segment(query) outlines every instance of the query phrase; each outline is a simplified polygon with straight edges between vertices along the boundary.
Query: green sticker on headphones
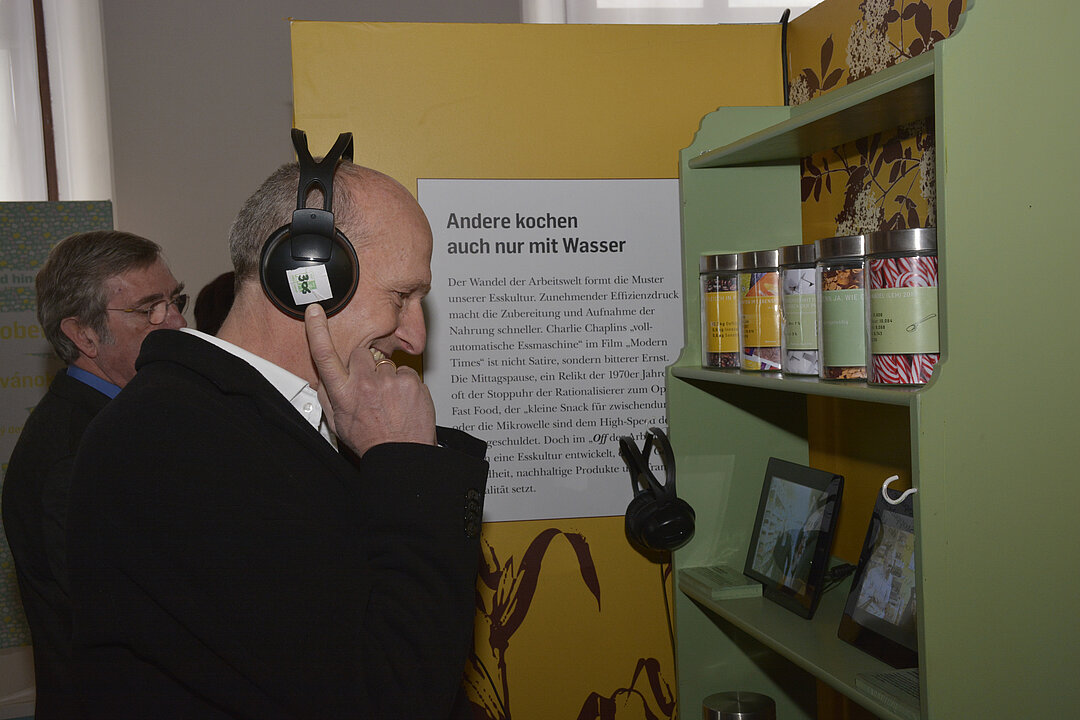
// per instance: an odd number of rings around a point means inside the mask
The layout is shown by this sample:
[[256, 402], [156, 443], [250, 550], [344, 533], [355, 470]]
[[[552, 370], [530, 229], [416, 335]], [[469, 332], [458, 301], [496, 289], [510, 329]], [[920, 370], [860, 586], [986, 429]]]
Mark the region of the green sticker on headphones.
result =
[[285, 271], [289, 281], [289, 287], [295, 304], [302, 305], [333, 299], [333, 295], [325, 265], [306, 266]]

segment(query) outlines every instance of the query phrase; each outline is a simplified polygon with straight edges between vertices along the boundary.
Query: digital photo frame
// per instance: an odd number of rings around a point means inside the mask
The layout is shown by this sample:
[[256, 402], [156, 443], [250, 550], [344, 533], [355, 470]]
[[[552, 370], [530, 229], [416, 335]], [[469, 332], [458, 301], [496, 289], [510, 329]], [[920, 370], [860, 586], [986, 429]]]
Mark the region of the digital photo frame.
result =
[[769, 458], [753, 531], [744, 570], [744, 574], [762, 583], [764, 597], [805, 618], [812, 618], [819, 602], [830, 553], [843, 487], [843, 476], [775, 458]]
[[918, 666], [915, 561], [915, 540], [912, 497], [908, 496], [895, 506], [879, 496], [875, 505], [838, 632], [841, 639], [897, 668], [911, 668]]

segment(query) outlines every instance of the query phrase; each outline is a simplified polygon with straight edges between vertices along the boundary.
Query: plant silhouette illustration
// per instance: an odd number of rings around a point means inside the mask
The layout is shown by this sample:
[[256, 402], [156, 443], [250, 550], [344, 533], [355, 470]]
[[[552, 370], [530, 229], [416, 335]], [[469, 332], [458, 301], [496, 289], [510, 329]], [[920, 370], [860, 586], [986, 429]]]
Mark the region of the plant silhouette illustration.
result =
[[676, 702], [672, 687], [663, 679], [659, 661], [654, 658], [639, 658], [632, 677], [629, 687], [619, 689], [609, 696], [605, 697], [596, 692], [590, 694], [583, 705], [579, 714], [577, 720], [617, 720], [621, 717], [648, 720], [669, 720], [675, 717]]
[[[524, 621], [536, 591], [543, 559], [552, 541], [561, 536], [567, 540], [576, 555], [582, 579], [600, 607], [600, 586], [589, 546], [584, 536], [549, 528], [540, 533], [530, 544], [518, 564], [512, 556], [502, 563], [489, 543], [484, 542], [485, 549], [477, 589], [477, 627], [486, 629], [487, 647], [479, 638], [471, 653], [465, 675], [465, 682], [475, 717], [487, 720], [511, 720], [511, 709], [509, 683], [507, 673], [507, 655], [511, 638]], [[489, 604], [485, 601], [480, 582], [493, 593]]]

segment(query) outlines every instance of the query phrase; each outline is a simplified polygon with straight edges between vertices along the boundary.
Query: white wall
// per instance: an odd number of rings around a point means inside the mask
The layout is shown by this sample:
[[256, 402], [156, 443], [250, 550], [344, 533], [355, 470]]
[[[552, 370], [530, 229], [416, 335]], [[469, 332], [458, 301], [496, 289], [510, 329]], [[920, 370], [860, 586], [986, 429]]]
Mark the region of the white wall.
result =
[[[164, 245], [174, 272], [194, 292], [230, 266], [225, 243], [228, 229], [242, 202], [275, 167], [293, 158], [289, 133], [292, 123], [291, 51], [288, 19], [346, 21], [473, 22], [521, 22], [519, 0], [187, 0], [167, 3], [142, 0], [102, 0], [102, 9], [112, 146], [116, 227], [146, 236]], [[327, 68], [346, 84], [356, 68]], [[356, 148], [357, 160], [362, 162], [363, 148]]]

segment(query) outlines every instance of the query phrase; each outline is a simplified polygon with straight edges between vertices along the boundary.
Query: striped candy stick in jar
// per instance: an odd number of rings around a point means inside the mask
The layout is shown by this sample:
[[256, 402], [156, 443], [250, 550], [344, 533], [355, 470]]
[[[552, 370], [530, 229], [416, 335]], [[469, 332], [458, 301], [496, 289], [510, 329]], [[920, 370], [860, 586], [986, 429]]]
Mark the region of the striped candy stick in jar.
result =
[[[938, 266], [936, 256], [921, 255], [889, 258], [870, 259], [870, 289], [919, 288], [936, 288], [938, 284]], [[871, 355], [871, 382], [885, 384], [925, 384], [930, 378], [934, 366], [939, 358], [939, 353], [884, 353]], [[928, 316], [917, 320], [908, 327], [908, 331], [914, 331], [918, 325], [934, 317]]]

